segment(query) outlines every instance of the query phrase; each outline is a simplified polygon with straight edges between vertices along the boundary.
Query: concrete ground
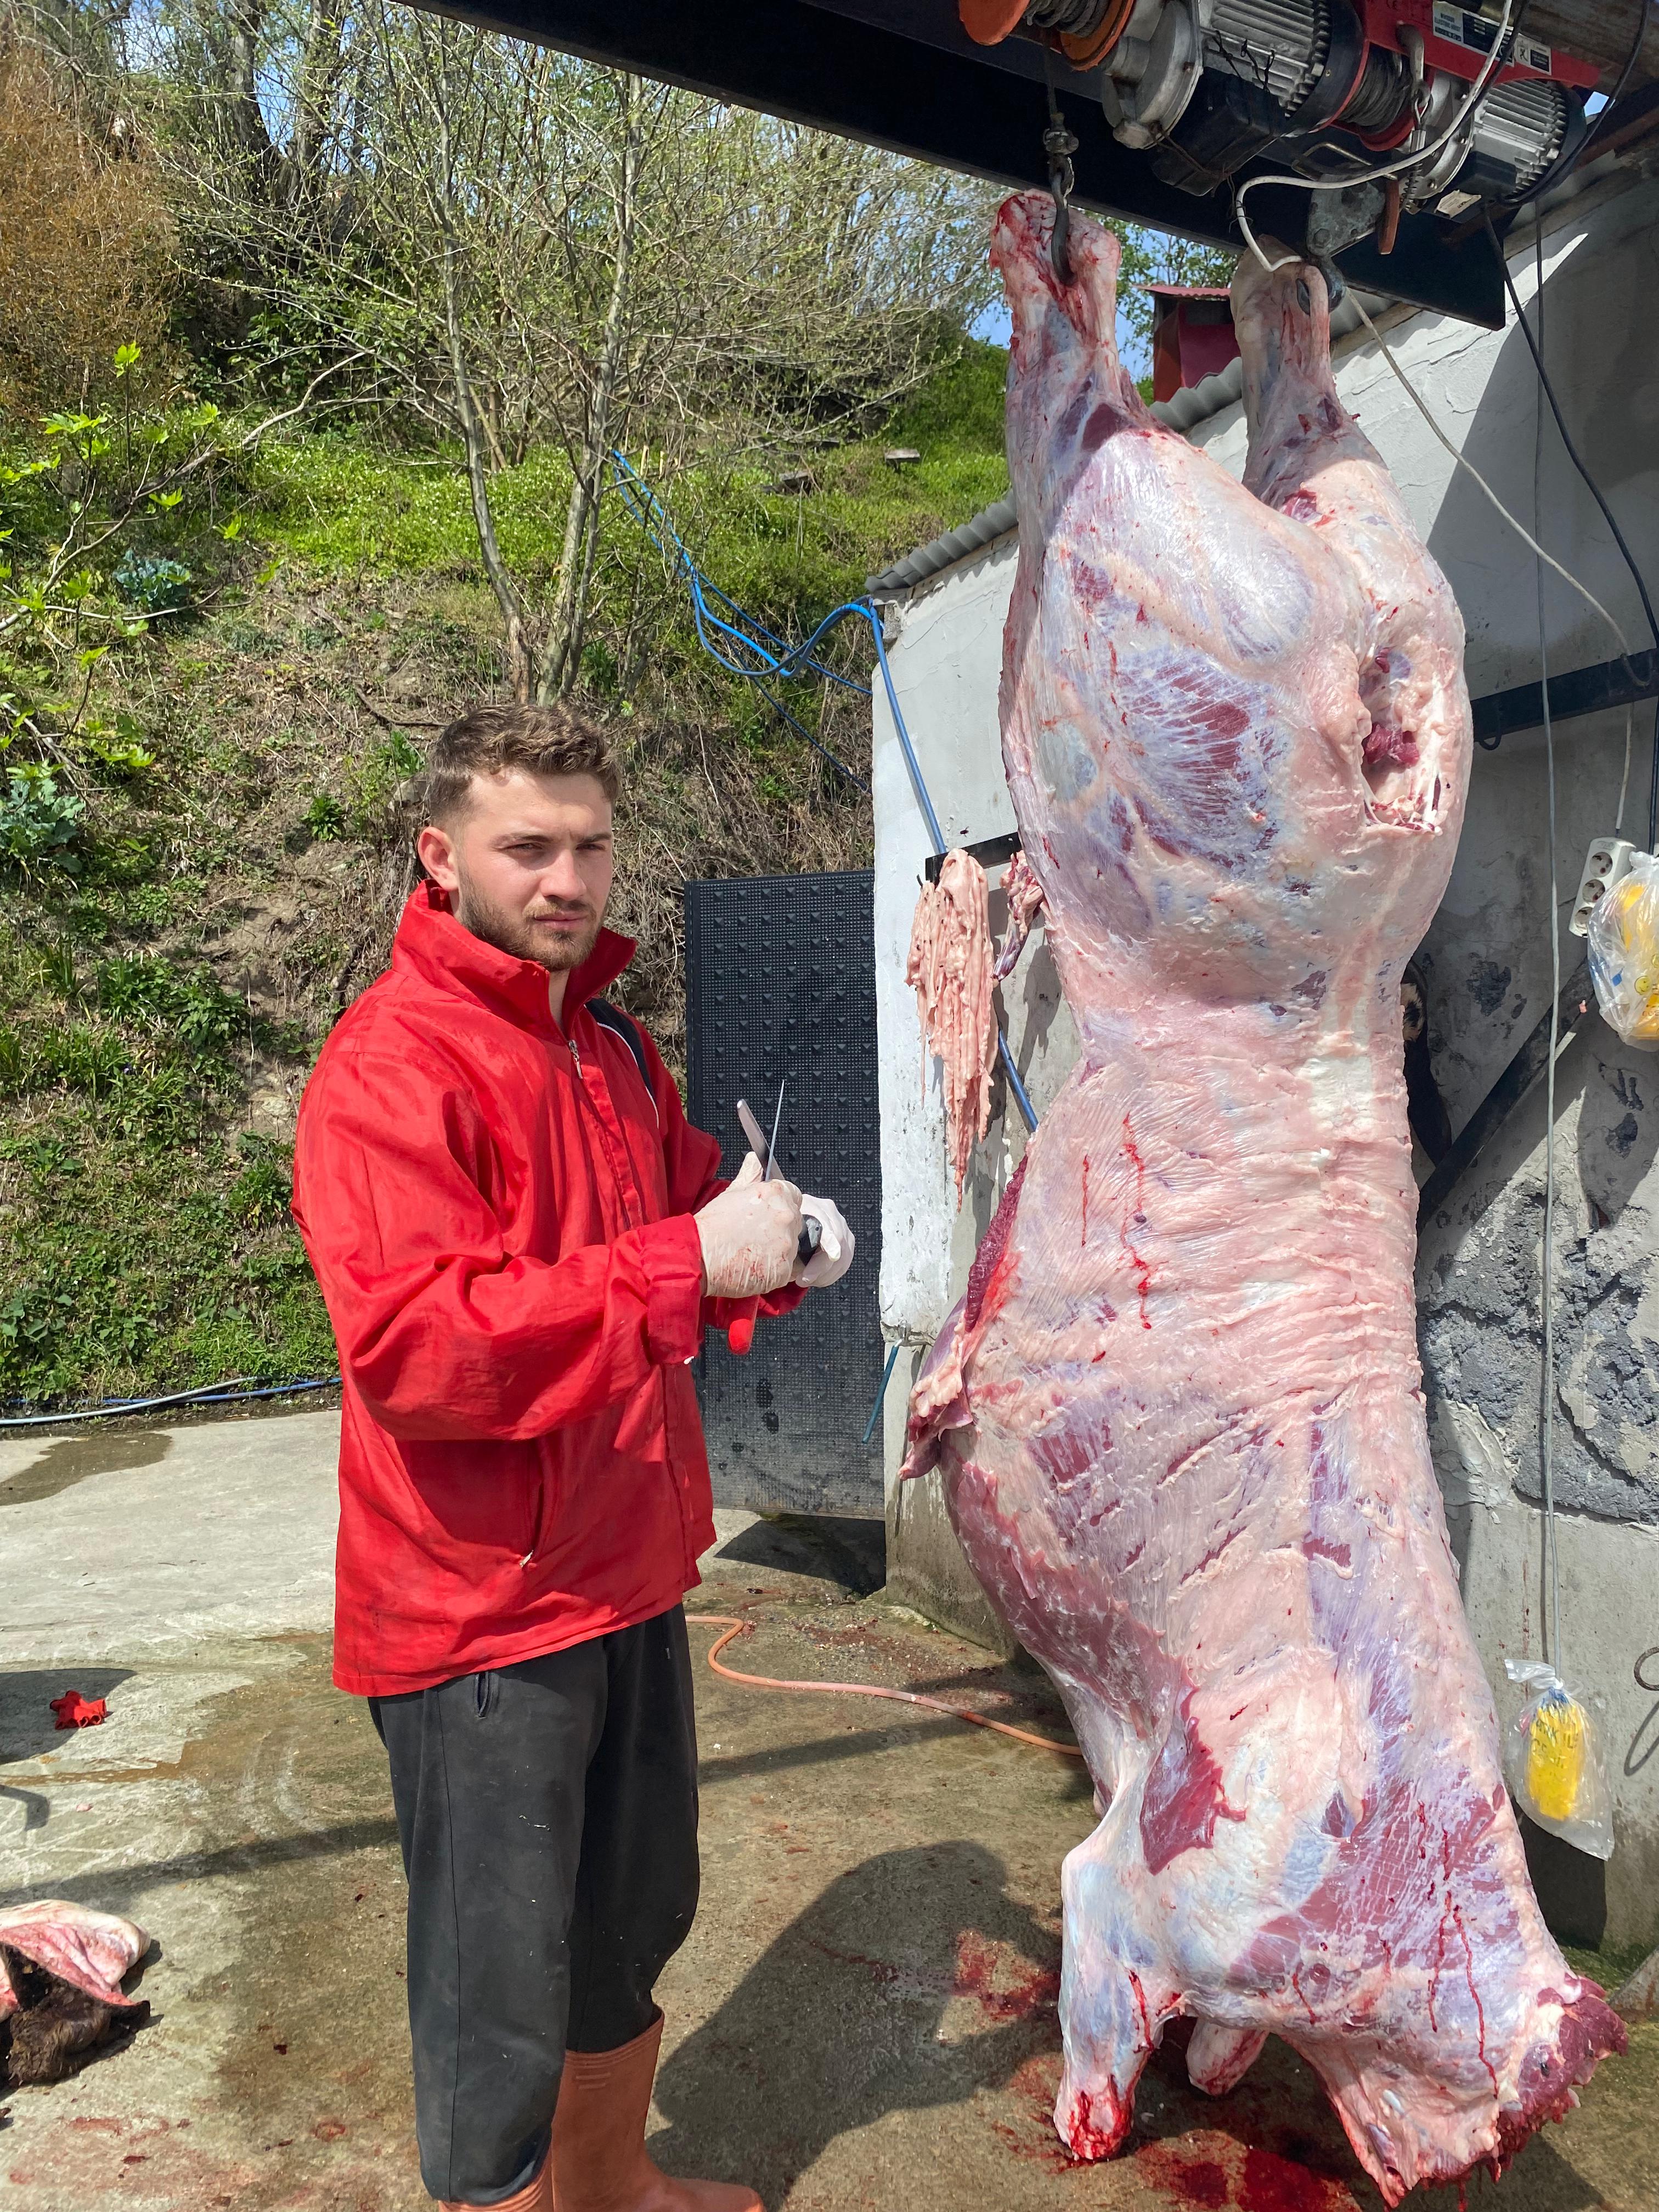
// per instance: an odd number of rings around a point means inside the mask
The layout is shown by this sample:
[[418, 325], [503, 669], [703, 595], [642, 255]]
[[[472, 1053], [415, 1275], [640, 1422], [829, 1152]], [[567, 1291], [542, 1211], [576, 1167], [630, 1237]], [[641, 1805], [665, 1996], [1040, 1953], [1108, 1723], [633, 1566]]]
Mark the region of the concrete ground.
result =
[[[318, 1412], [164, 1431], [0, 1444], [0, 1904], [57, 1893], [135, 1916], [157, 1941], [142, 1983], [155, 2016], [130, 2043], [55, 2088], [14, 2093], [0, 2130], [0, 2212], [186, 2212], [217, 2206], [411, 2212], [426, 2204], [414, 2158], [402, 1990], [402, 1886], [381, 1756], [362, 1708], [328, 1682], [334, 1415]], [[1378, 2212], [1307, 2069], [1276, 2044], [1236, 2094], [1212, 2103], [1191, 2092], [1173, 2049], [1153, 2061], [1127, 2154], [1105, 2166], [1072, 2165], [1047, 2119], [1057, 2077], [1058, 1862], [1091, 1824], [1088, 1788], [1077, 1765], [902, 1706], [740, 1689], [698, 1668], [706, 1881], [696, 1931], [659, 1989], [669, 2020], [652, 2148], [666, 2168], [750, 2179], [772, 2212]], [[762, 1522], [729, 1515], [692, 1609], [745, 1614], [757, 1627], [726, 1658], [748, 1671], [933, 1687], [1049, 1729], [1060, 1717], [1043, 1682], [882, 1605], [872, 1531]], [[1570, 2124], [1533, 2142], [1500, 2186], [1471, 2184], [1469, 2203], [1503, 2212], [1652, 2212], [1659, 2203], [1659, 2024], [1635, 2030], [1631, 2058], [1604, 2068]], [[46, 1701], [69, 1686], [110, 1701], [103, 1727], [56, 1735]], [[1449, 2212], [1455, 2191], [1413, 2201]]]

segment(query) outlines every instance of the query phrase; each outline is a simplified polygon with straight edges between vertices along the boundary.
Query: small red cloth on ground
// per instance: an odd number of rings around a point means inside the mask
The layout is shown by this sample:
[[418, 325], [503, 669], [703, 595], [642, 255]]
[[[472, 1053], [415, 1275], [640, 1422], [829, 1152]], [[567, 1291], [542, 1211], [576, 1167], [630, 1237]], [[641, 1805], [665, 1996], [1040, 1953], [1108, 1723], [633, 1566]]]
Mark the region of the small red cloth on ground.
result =
[[88, 1700], [78, 1691], [70, 1690], [58, 1698], [50, 1701], [50, 1708], [57, 1717], [55, 1725], [59, 1731], [101, 1723], [106, 1717], [106, 1700], [101, 1698]]

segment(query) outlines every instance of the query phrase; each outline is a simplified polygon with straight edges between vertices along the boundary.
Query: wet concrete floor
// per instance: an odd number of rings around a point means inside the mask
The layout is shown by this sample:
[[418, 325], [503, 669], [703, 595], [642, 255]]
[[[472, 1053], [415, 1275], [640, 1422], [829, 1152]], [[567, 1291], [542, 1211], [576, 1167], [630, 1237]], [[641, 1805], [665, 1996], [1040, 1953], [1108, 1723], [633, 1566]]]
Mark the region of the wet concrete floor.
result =
[[[130, 2043], [53, 2089], [14, 2092], [0, 2129], [0, 2212], [188, 2212], [215, 2206], [412, 2212], [427, 2204], [414, 2160], [403, 2003], [402, 1886], [381, 1755], [362, 1707], [328, 1683], [332, 1415], [322, 1414], [0, 1450], [0, 1904], [57, 1893], [136, 1916], [158, 1944], [142, 1983], [155, 2016]], [[1106, 2166], [1073, 2164], [1048, 2120], [1057, 2078], [1058, 1862], [1092, 1820], [1079, 1765], [897, 1705], [761, 1692], [722, 1681], [698, 1664], [705, 1889], [696, 1932], [659, 1987], [669, 2022], [652, 2147], [665, 2168], [750, 2180], [773, 2212], [1379, 2212], [1308, 2069], [1276, 2044], [1233, 2096], [1212, 2102], [1191, 2092], [1173, 2046], [1148, 2069], [1128, 2151]], [[742, 1670], [935, 1690], [1043, 1731], [1062, 1727], [1046, 1684], [883, 1605], [870, 1531], [756, 1523], [732, 1516], [690, 1607], [755, 1622], [725, 1659]], [[1471, 2183], [1468, 2204], [1500, 2212], [1653, 2212], [1659, 2204], [1659, 2024], [1636, 2029], [1630, 2059], [1604, 2067], [1569, 2124], [1534, 2142], [1501, 2185]], [[58, 1735], [46, 1700], [70, 1686], [110, 1701], [102, 1728]], [[1455, 2191], [1411, 2200], [1449, 2212]]]

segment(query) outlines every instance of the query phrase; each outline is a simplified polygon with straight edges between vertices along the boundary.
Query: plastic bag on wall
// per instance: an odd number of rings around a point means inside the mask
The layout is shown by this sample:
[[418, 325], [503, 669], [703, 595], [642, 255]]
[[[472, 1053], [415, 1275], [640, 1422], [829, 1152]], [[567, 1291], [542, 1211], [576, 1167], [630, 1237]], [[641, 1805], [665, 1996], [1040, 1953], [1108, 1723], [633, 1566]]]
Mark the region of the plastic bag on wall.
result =
[[1506, 1779], [1517, 1803], [1534, 1822], [1584, 1852], [1606, 1861], [1613, 1850], [1611, 1796], [1595, 1727], [1585, 1705], [1565, 1687], [1553, 1667], [1542, 1662], [1505, 1662], [1510, 1680], [1526, 1686], [1530, 1693], [1522, 1712], [1506, 1732], [1504, 1763]]
[[1659, 860], [1638, 853], [1632, 856], [1629, 870], [1601, 896], [1591, 915], [1586, 935], [1590, 970], [1601, 1012], [1626, 1043], [1647, 1050], [1659, 1049]]

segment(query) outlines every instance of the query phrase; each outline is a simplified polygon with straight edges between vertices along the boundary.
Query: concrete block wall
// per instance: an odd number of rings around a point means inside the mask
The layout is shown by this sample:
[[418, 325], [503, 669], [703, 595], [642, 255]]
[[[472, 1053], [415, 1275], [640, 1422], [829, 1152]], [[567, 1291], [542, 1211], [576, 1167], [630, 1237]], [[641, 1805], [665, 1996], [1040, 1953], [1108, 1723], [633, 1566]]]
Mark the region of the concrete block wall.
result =
[[[1614, 1794], [1619, 1845], [1608, 1867], [1539, 1844], [1534, 1873], [1558, 1925], [1583, 1941], [1659, 1941], [1659, 1697], [1640, 1690], [1632, 1670], [1659, 1632], [1659, 1059], [1632, 1051], [1593, 1018], [1557, 1064], [1556, 1455], [1565, 1665], [1601, 1728]], [[1519, 1707], [1503, 1662], [1543, 1650], [1541, 1244], [1546, 1095], [1540, 1084], [1424, 1235], [1419, 1259], [1420, 1342], [1434, 1449], [1470, 1620], [1504, 1721]], [[883, 1328], [902, 1348], [885, 1407], [890, 1584], [908, 1603], [991, 1644], [1008, 1639], [957, 1548], [934, 1481], [898, 1486], [907, 1383], [963, 1288], [974, 1251], [1024, 1146], [1017, 1115], [1000, 1111], [976, 1158], [960, 1212], [945, 1170], [937, 1070], [927, 1072], [903, 960], [927, 837], [880, 696], [875, 708], [876, 902], [884, 1173]], [[1447, 896], [1419, 956], [1428, 978], [1432, 1062], [1455, 1128], [1480, 1102], [1551, 1000], [1545, 746], [1537, 731], [1475, 756], [1466, 829]], [[1545, 355], [1579, 446], [1652, 578], [1659, 577], [1659, 185], [1621, 176], [1571, 204], [1544, 225]], [[1509, 506], [1617, 617], [1634, 645], [1646, 642], [1638, 598], [1601, 520], [1544, 422], [1523, 338], [1419, 313], [1388, 328], [1389, 344], [1449, 435]], [[1013, 826], [1000, 766], [995, 698], [1015, 546], [1009, 538], [945, 573], [890, 611], [894, 680], [948, 842], [973, 842]], [[1464, 610], [1470, 687], [1476, 695], [1537, 679], [1538, 610], [1534, 558], [1435, 441], [1363, 331], [1338, 349], [1338, 387], [1388, 462]], [[1564, 926], [1589, 841], [1612, 828], [1626, 759], [1623, 713], [1563, 725], [1555, 734], [1563, 975], [1580, 953]], [[1040, 1114], [1075, 1059], [1075, 1036], [1039, 935], [1002, 995], [1010, 1042]], [[1547, 572], [1543, 610], [1553, 670], [1610, 659], [1617, 645], [1583, 599]], [[1644, 842], [1654, 710], [1636, 714], [1626, 831]], [[1236, 405], [1190, 434], [1237, 474], [1245, 429]], [[1523, 303], [1535, 291], [1530, 241], [1511, 260]]]

